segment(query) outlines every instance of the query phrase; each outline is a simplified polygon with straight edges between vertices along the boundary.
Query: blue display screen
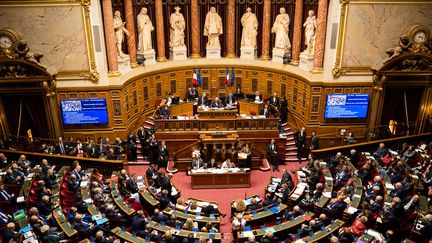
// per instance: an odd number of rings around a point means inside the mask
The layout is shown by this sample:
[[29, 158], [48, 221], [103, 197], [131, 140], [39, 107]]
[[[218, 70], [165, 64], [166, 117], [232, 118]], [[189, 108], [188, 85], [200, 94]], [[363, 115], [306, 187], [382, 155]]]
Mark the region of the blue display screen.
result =
[[108, 116], [106, 103], [106, 99], [102, 98], [96, 98], [92, 99], [78, 99], [64, 100], [60, 100], [63, 122], [66, 125], [89, 124], [108, 124]]
[[325, 113], [324, 117], [327, 119], [334, 118], [366, 118], [367, 116], [370, 95], [368, 94], [327, 94]]

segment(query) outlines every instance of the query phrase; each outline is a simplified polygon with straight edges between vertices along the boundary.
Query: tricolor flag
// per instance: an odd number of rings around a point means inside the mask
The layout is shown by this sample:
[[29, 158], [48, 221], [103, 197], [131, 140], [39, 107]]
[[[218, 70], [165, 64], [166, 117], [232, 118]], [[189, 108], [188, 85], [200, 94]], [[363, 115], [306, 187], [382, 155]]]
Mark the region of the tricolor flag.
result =
[[198, 86], [198, 79], [195, 68], [193, 70], [193, 78], [192, 83], [194, 86]]
[[235, 74], [234, 67], [232, 67], [231, 75], [230, 80], [230, 86], [232, 87], [234, 84], [235, 78]]
[[201, 69], [202, 68], [199, 68], [197, 77], [198, 85], [199, 86], [203, 85], [202, 84]]
[[230, 79], [229, 75], [228, 68], [226, 68], [226, 72], [225, 83], [228, 85], [230, 85]]

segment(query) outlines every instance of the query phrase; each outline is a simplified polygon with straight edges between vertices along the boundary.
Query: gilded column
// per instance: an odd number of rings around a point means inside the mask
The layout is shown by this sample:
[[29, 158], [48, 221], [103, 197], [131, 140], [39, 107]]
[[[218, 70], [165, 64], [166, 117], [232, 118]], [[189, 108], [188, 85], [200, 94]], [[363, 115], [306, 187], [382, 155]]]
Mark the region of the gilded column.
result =
[[270, 26], [271, 4], [271, 0], [264, 0], [263, 13], [263, 18], [262, 37], [262, 51], [261, 58], [259, 59], [265, 60], [269, 60], [270, 58], [269, 54], [270, 38]]
[[112, 2], [111, 0], [103, 0], [102, 3], [103, 13], [104, 25], [104, 29], [106, 49], [107, 56], [108, 62], [108, 66], [109, 74], [113, 75], [117, 75], [119, 74], [118, 69], [118, 63], [116, 43], [114, 31], [113, 15]]
[[295, 5], [294, 27], [293, 36], [292, 55], [292, 59], [291, 64], [295, 65], [299, 65], [299, 59], [301, 44], [302, 30], [302, 26], [303, 6], [303, 0], [296, 0]]
[[200, 34], [199, 25], [200, 27], [199, 20], [198, 0], [191, 0], [191, 30], [192, 46], [191, 57], [194, 58], [200, 58]]
[[129, 33], [127, 37], [128, 50], [130, 59], [130, 64], [132, 68], [136, 67], [138, 66], [137, 61], [136, 39], [135, 36], [135, 22], [133, 14], [133, 9], [132, 0], [125, 0], [124, 5], [125, 3], [125, 11], [126, 27]]
[[328, 5], [328, 0], [319, 0], [318, 5], [317, 23], [317, 27], [315, 37], [315, 43], [314, 58], [313, 67], [311, 72], [316, 73], [322, 72], [323, 64], [323, 57], [325, 45], [326, 25]]
[[157, 49], [158, 55], [157, 59], [159, 62], [166, 61], [165, 52], [165, 48], [164, 27], [164, 20], [163, 11], [162, 0], [155, 0], [155, 6], [156, 24], [157, 44]]
[[226, 57], [230, 58], [234, 58], [235, 56], [235, 0], [228, 0], [228, 4], [227, 33], [227, 41], [228, 39], [227, 48], [227, 53]]

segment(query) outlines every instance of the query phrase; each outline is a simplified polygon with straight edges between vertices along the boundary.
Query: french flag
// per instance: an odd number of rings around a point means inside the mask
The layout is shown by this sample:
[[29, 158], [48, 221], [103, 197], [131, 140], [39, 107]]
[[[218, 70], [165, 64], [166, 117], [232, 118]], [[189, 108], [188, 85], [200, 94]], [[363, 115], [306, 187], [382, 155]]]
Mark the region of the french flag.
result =
[[230, 80], [229, 71], [228, 73], [228, 68], [226, 68], [226, 75], [225, 82], [228, 86], [229, 85], [231, 84]]
[[193, 78], [192, 83], [194, 86], [198, 86], [198, 79], [195, 68], [193, 70]]

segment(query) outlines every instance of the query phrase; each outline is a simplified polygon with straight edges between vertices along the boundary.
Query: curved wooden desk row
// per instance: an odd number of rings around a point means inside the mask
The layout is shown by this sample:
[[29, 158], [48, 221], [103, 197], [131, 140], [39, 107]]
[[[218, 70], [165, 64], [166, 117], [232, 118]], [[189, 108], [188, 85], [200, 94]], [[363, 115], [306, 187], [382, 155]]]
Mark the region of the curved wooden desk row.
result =
[[269, 231], [273, 231], [275, 235], [280, 235], [287, 236], [286, 232], [290, 230], [292, 230], [298, 226], [299, 226], [307, 221], [305, 218], [310, 218], [314, 216], [314, 213], [310, 212], [305, 212], [304, 216], [300, 216], [288, 221], [283, 222], [274, 226], [265, 228], [263, 229], [259, 229], [251, 231], [247, 231], [237, 232], [238, 239], [241, 240], [247, 240], [248, 238], [251, 234], [255, 235], [255, 237], [262, 237], [265, 233]]
[[300, 240], [298, 241], [303, 242], [317, 242], [324, 239], [324, 238], [328, 237], [340, 229], [340, 228], [346, 223], [342, 221], [337, 219], [331, 224], [326, 227], [322, 230], [315, 233], [313, 235], [309, 237], [303, 238]]
[[123, 230], [119, 227], [117, 227], [111, 230], [111, 232], [119, 238], [127, 242], [142, 243], [147, 243], [151, 241], [145, 241], [147, 240], [143, 239], [140, 237], [135, 236], [130, 233]]
[[221, 242], [222, 237], [221, 233], [214, 233], [196, 232], [180, 229], [181, 230], [168, 226], [159, 224], [159, 223], [152, 221], [151, 220], [148, 224], [150, 225], [152, 229], [159, 231], [157, 232], [165, 233], [166, 231], [177, 232], [172, 235], [179, 236], [185, 238], [187, 238], [189, 234], [193, 234], [195, 239], [200, 239], [198, 238], [203, 237], [208, 240], [209, 239], [213, 239], [213, 241]]
[[[323, 169], [323, 171], [325, 178], [325, 192], [329, 192], [332, 193], [333, 191], [333, 184], [334, 186], [333, 178], [326, 164], [320, 164]], [[322, 195], [319, 201], [315, 203], [314, 208], [317, 212], [321, 212], [319, 211], [330, 201], [331, 197], [327, 197], [323, 195]]]
[[200, 226], [205, 226], [206, 223], [209, 222], [213, 224], [214, 225], [220, 225], [220, 217], [213, 217], [201, 216], [193, 215], [176, 210], [174, 210], [171, 208], [167, 208], [163, 210], [164, 213], [171, 216], [172, 215], [177, 216], [175, 217], [184, 220], [191, 219], [196, 222], [198, 222]]
[[56, 165], [56, 167], [68, 166], [72, 165], [75, 160], [79, 161], [83, 169], [92, 168], [96, 168], [100, 172], [106, 175], [111, 175], [112, 170], [121, 170], [123, 167], [123, 161], [119, 160], [107, 160], [86, 158], [74, 157], [75, 156], [59, 155], [49, 154], [24, 151], [8, 150], [0, 150], [0, 153], [4, 153], [8, 159], [13, 160], [17, 160], [21, 154], [25, 154], [27, 159], [31, 161], [35, 165], [41, 163], [42, 159], [47, 159], [50, 164]]

